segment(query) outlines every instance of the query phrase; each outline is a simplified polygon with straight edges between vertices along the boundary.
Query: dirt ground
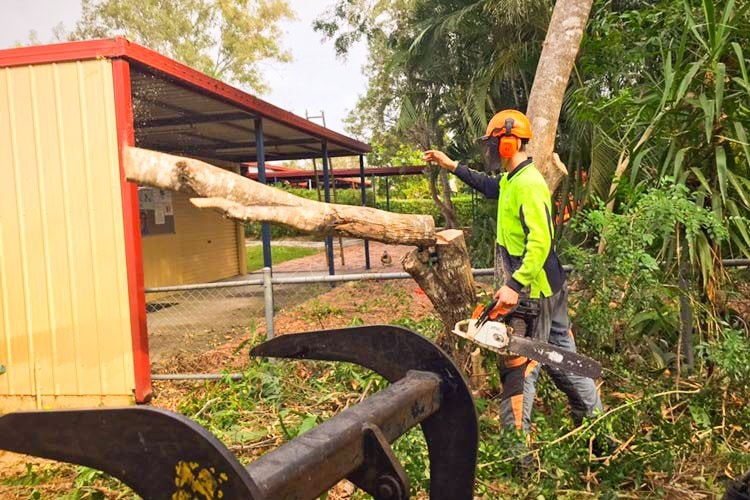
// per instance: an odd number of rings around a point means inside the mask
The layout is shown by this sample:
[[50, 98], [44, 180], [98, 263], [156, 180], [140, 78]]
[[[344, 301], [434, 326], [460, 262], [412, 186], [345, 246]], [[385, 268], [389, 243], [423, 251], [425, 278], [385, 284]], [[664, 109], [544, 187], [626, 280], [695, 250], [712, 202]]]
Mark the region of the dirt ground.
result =
[[[282, 310], [276, 314], [274, 322], [276, 335], [343, 327], [354, 324], [379, 324], [405, 317], [418, 321], [433, 313], [433, 306], [412, 279], [383, 281], [379, 280], [363, 282], [343, 283], [300, 304]], [[234, 370], [241, 369], [246, 361], [247, 351], [242, 346], [262, 341], [266, 334], [265, 324], [260, 323], [254, 332], [246, 332], [231, 339], [218, 347], [199, 352], [181, 352], [160, 363], [158, 373], [193, 372], [218, 372], [225, 369]]]
[[[260, 286], [250, 285], [237, 288], [226, 288], [175, 293], [149, 301], [148, 324], [151, 361], [153, 371], [164, 372], [165, 363], [175, 358], [204, 353], [239, 338], [245, 338], [254, 331], [264, 331], [264, 291]], [[342, 267], [338, 244], [335, 253], [336, 274], [395, 272], [402, 271], [400, 260], [412, 247], [370, 242], [371, 270], [365, 270], [364, 244], [360, 242], [344, 247], [344, 263]], [[330, 290], [330, 285], [315, 283], [294, 285], [275, 285], [274, 290], [274, 308], [280, 314]], [[325, 252], [278, 264], [274, 268], [274, 275], [279, 276], [299, 276], [328, 274]], [[392, 261], [384, 264], [381, 259], [386, 251]], [[256, 273], [244, 276], [248, 279], [257, 279], [260, 275]], [[277, 326], [282, 332], [286, 331], [283, 324]]]

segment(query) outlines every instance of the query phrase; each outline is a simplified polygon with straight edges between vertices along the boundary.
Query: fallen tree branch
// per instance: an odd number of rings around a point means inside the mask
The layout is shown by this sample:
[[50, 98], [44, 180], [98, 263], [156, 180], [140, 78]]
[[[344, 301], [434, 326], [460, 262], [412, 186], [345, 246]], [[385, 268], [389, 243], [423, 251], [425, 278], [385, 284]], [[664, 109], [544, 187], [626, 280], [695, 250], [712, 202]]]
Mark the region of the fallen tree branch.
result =
[[459, 347], [449, 333], [455, 323], [466, 318], [476, 300], [475, 282], [471, 270], [470, 260], [463, 234], [460, 230], [447, 230], [436, 234], [433, 217], [427, 215], [397, 214], [366, 207], [331, 204], [302, 198], [201, 161], [133, 147], [124, 150], [124, 169], [127, 180], [155, 187], [198, 195], [189, 200], [194, 206], [218, 211], [226, 217], [242, 221], [265, 222], [284, 225], [301, 231], [320, 235], [335, 232], [359, 238], [394, 244], [417, 246], [403, 261], [403, 267], [425, 291], [444, 323], [444, 331], [440, 341], [455, 357], [461, 367], [469, 352]]
[[368, 207], [328, 204], [306, 199], [260, 183], [201, 161], [129, 146], [124, 153], [124, 167], [127, 180], [151, 186], [194, 194], [204, 198], [190, 200], [193, 204], [202, 208], [212, 208], [231, 218], [247, 221], [258, 221], [282, 224], [309, 233], [325, 235], [335, 232], [354, 237], [395, 244], [425, 246], [434, 244], [436, 236], [433, 217], [427, 215], [395, 214]]

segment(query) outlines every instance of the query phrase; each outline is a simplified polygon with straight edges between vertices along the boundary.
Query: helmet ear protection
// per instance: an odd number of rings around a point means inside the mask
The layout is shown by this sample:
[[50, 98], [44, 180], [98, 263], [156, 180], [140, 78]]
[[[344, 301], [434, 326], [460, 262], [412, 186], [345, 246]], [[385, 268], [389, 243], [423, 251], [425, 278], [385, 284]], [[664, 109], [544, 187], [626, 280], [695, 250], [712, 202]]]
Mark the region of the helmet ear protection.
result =
[[504, 133], [499, 138], [499, 153], [502, 158], [511, 159], [518, 149], [518, 139], [512, 135], [512, 131], [514, 124], [514, 120], [511, 118], [507, 118], [505, 122]]

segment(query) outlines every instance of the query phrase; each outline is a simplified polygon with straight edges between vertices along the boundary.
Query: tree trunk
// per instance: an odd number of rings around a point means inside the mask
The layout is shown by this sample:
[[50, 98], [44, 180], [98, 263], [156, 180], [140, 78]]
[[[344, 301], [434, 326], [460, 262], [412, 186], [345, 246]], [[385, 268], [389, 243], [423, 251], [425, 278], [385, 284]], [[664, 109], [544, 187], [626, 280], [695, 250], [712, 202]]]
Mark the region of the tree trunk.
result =
[[557, 0], [548, 29], [538, 64], [528, 103], [527, 114], [531, 121], [534, 137], [528, 147], [535, 158], [535, 163], [547, 181], [551, 191], [554, 192], [558, 184], [567, 171], [564, 165], [559, 159], [553, 162], [553, 154], [558, 123], [563, 99], [571, 71], [575, 62], [584, 30], [588, 20], [593, 0]]
[[452, 201], [452, 194], [448, 177], [448, 173], [445, 169], [441, 169], [439, 174], [441, 183], [443, 198], [443, 204], [445, 208], [444, 215], [446, 222], [446, 229], [454, 229], [458, 228], [458, 220], [455, 207]]
[[476, 284], [473, 278], [468, 252], [462, 231], [453, 229], [437, 232], [437, 242], [434, 248], [435, 254], [431, 260], [429, 248], [418, 248], [407, 254], [402, 261], [404, 270], [410, 274], [430, 298], [444, 325], [444, 336], [439, 340], [442, 346], [453, 352], [450, 332], [458, 321], [466, 319], [476, 301]]
[[[457, 222], [455, 213], [455, 209], [450, 199], [450, 193], [443, 192], [443, 200], [440, 199], [440, 195], [437, 186], [438, 177], [446, 177], [446, 185], [447, 183], [447, 173], [442, 169], [436, 166], [426, 167], [430, 169], [428, 173], [429, 177], [428, 181], [431, 197], [436, 206], [437, 206], [445, 221], [445, 225], [446, 229], [455, 229], [457, 226]], [[446, 204], [450, 202], [450, 206]]]
[[143, 149], [129, 147], [124, 154], [124, 167], [127, 180], [157, 187], [194, 194], [206, 198], [190, 200], [198, 207], [216, 209], [228, 217], [245, 221], [276, 223], [318, 235], [327, 235], [336, 231], [353, 237], [389, 243], [422, 246], [432, 245], [436, 241], [434, 222], [431, 216], [397, 214], [366, 207], [328, 204], [302, 198], [197, 160], [180, 157]]

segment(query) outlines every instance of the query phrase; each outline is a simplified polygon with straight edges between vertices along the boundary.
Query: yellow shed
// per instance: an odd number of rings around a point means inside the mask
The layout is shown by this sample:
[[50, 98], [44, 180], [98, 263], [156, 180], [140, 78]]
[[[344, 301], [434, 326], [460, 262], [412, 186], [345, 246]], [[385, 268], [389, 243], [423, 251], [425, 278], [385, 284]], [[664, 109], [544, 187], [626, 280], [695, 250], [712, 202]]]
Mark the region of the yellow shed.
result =
[[370, 146], [310, 122], [125, 39], [119, 38], [2, 50], [0, 54], [0, 175], [3, 180], [0, 218], [0, 413], [21, 409], [125, 404], [150, 400], [151, 388], [144, 287], [171, 285], [211, 281], [244, 273], [244, 234], [239, 224], [191, 207], [185, 195], [146, 188], [125, 181], [121, 167], [121, 148], [131, 145], [196, 157], [239, 172], [241, 163], [319, 157], [327, 150], [329, 156], [362, 155]]

